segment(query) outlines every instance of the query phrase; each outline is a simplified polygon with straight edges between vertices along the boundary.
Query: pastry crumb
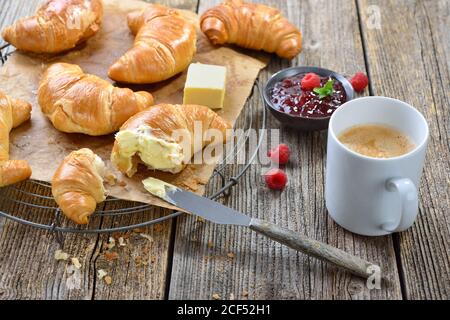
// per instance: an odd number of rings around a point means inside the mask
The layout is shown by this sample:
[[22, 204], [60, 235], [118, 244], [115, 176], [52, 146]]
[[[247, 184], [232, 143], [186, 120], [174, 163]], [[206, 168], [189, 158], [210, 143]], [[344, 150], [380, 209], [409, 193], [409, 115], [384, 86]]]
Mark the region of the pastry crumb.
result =
[[118, 259], [118, 254], [119, 253], [110, 251], [106, 251], [105, 250], [104, 255], [106, 259], [106, 260], [110, 261], [110, 262]]
[[109, 237], [109, 239], [107, 245], [106, 245], [109, 250], [110, 250], [115, 247], [115, 239], [113, 237]]
[[80, 269], [81, 268], [81, 264], [78, 258], [74, 257], [70, 259], [72, 260], [71, 261], [74, 266], [76, 269]]
[[102, 280], [107, 274], [107, 272], [105, 270], [101, 269], [99, 269], [97, 275], [100, 280]]
[[213, 299], [216, 300], [220, 300], [221, 298], [221, 297], [218, 293], [214, 293], [212, 296]]
[[109, 172], [108, 172], [104, 179], [106, 183], [112, 186], [114, 186], [116, 184], [117, 180], [116, 176], [113, 173]]
[[61, 261], [60, 260], [66, 261], [69, 257], [69, 254], [66, 253], [59, 249], [57, 251], [56, 249], [54, 256], [55, 260]]
[[139, 266], [142, 264], [142, 258], [140, 256], [136, 256], [134, 260], [136, 265]]
[[117, 185], [118, 183], [118, 186], [123, 187], [127, 186], [127, 183], [123, 181], [118, 181]]
[[111, 276], [106, 276], [105, 275], [104, 280], [107, 285], [110, 285], [112, 283], [112, 279]]
[[119, 237], [118, 241], [119, 239], [119, 246], [124, 247], [122, 246], [126, 246], [126, 245], [125, 241], [123, 237]]
[[246, 297], [247, 298], [249, 294], [247, 290], [244, 289], [242, 293], [243, 297]]
[[235, 295], [232, 293], [230, 293], [230, 295], [229, 299], [231, 300], [235, 300]]

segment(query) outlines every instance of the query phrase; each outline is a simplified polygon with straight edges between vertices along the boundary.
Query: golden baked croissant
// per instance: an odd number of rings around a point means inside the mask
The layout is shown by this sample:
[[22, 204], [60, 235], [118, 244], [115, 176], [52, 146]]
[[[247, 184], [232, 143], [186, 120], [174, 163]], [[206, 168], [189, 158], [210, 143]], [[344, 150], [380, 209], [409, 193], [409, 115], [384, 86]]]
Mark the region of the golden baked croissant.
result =
[[19, 20], [12, 25], [5, 28], [2, 33], [2, 37], [17, 48], [26, 51], [38, 53], [56, 53], [68, 50], [85, 41], [96, 33], [100, 27], [103, 11], [102, 0], [49, 0], [38, 10], [35, 16], [30, 17]]
[[114, 80], [121, 82], [142, 84], [163, 81], [185, 70], [190, 63], [196, 51], [196, 33], [195, 26], [190, 22], [182, 18], [180, 14], [175, 10], [159, 5], [148, 5], [144, 10], [137, 12], [130, 13], [128, 16], [128, 25], [132, 32], [136, 36], [133, 47], [128, 51], [116, 62], [109, 69], [109, 77]]
[[223, 44], [227, 43], [234, 44], [245, 48], [257, 50], [263, 50], [270, 53], [274, 53], [283, 58], [293, 59], [301, 50], [301, 32], [283, 16], [279, 10], [260, 4], [246, 3], [240, 0], [225, 0], [225, 2], [206, 11], [201, 18], [201, 29], [213, 44]]
[[9, 160], [9, 134], [12, 128], [14, 128], [26, 121], [30, 119], [31, 113], [31, 104], [19, 99], [14, 99], [9, 97], [0, 91], [0, 187], [1, 187], [19, 182], [29, 178], [32, 172], [28, 162], [24, 160]]
[[[231, 125], [206, 106], [194, 105], [181, 105], [159, 104], [133, 116], [123, 125], [117, 134], [111, 156], [112, 163], [122, 172], [131, 177], [137, 170], [138, 163], [143, 163], [149, 168], [174, 173], [178, 173], [183, 169], [194, 153], [202, 150], [206, 145], [222, 143], [227, 140], [227, 129], [231, 129]], [[213, 129], [218, 135], [214, 142], [203, 138], [206, 131]], [[198, 139], [199, 143], [195, 143], [193, 139]]]
[[91, 215], [95, 211], [97, 204], [104, 201], [106, 197], [103, 181], [106, 175], [106, 168], [102, 159], [95, 154], [90, 149], [85, 148], [72, 152], [65, 158], [56, 171], [52, 179], [52, 193], [55, 200], [65, 215], [78, 224], [87, 224]]
[[95, 136], [108, 134], [117, 131], [128, 118], [153, 104], [153, 96], [147, 92], [134, 92], [129, 89], [115, 87], [108, 82], [96, 76], [84, 73], [78, 65], [63, 63], [57, 63], [50, 66], [45, 72], [40, 82], [38, 92], [38, 101], [43, 112], [58, 130], [71, 133], [76, 132]]

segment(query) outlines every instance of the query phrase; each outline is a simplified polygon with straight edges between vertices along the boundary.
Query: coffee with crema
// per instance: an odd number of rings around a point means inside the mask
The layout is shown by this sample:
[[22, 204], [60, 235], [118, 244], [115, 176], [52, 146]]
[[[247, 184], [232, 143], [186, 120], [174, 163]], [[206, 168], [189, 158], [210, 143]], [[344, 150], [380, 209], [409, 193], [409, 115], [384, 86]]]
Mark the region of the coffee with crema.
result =
[[351, 150], [363, 155], [376, 158], [390, 158], [400, 156], [409, 152], [415, 148], [415, 145], [409, 137], [397, 130], [387, 126], [375, 124], [364, 124], [351, 127], [345, 130], [338, 136], [338, 140]]

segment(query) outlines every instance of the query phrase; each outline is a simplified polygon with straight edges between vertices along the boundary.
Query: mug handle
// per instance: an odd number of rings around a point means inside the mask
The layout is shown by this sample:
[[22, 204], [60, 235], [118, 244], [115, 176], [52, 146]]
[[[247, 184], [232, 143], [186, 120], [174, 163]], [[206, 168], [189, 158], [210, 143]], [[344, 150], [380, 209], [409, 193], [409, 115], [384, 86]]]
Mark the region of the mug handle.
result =
[[397, 192], [401, 198], [401, 209], [400, 214], [385, 222], [381, 226], [382, 229], [388, 232], [395, 232], [402, 231], [411, 226], [416, 218], [418, 211], [418, 192], [416, 187], [410, 179], [406, 178], [393, 178], [386, 181], [386, 189], [390, 192]]

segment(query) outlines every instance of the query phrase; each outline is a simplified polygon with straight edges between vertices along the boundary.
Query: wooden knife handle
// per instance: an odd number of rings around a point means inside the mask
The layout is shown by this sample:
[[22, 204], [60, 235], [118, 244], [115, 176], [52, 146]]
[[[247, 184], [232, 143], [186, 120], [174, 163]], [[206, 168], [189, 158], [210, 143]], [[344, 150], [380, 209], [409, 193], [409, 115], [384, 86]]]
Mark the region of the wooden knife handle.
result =
[[374, 269], [370, 269], [370, 267], [379, 267], [371, 263], [332, 246], [315, 240], [309, 239], [291, 230], [281, 227], [269, 222], [257, 219], [251, 219], [250, 226], [248, 227], [254, 231], [264, 235], [276, 241], [296, 250], [343, 268], [356, 275], [367, 279], [372, 273]]

